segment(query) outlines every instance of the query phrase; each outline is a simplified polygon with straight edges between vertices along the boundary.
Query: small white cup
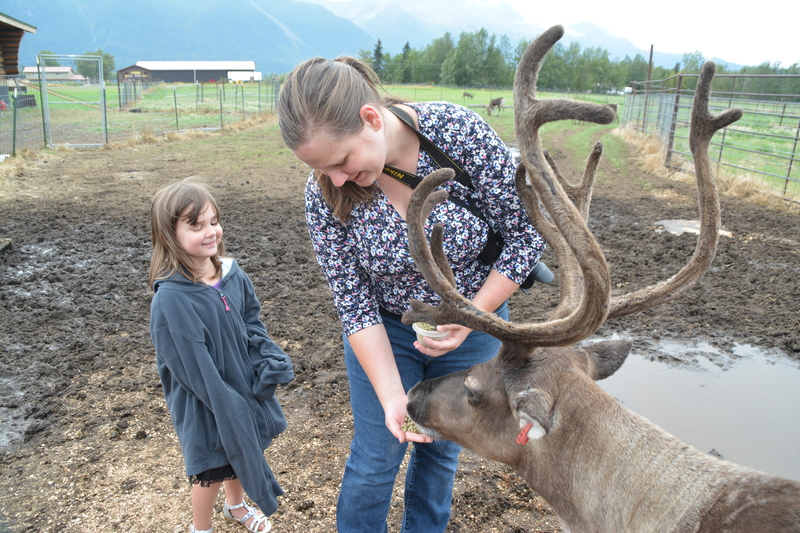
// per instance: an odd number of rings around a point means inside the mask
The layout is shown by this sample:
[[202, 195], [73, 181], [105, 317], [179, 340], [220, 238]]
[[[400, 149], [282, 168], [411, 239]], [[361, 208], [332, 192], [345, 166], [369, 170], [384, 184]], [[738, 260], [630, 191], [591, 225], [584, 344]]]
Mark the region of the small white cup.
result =
[[424, 345], [424, 338], [429, 338], [433, 340], [441, 340], [448, 336], [450, 332], [433, 331], [427, 330], [422, 328], [418, 326], [418, 323], [413, 323], [412, 326], [413, 330], [415, 331], [417, 336], [417, 340]]

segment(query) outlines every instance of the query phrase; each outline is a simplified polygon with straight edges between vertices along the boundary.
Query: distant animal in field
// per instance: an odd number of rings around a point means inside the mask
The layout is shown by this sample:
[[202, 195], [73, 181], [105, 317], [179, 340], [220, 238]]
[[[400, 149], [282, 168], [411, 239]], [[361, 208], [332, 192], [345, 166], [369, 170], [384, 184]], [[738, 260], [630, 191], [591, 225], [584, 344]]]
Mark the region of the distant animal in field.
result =
[[615, 121], [618, 122], [619, 122], [618, 111], [618, 104], [614, 103], [610, 103], [606, 105], [608, 105], [614, 110], [615, 116]]
[[473, 99], [474, 97], [474, 95], [467, 91], [464, 91], [463, 93], [463, 97]]
[[505, 101], [505, 97], [500, 97], [491, 99], [489, 104], [486, 109], [487, 114], [491, 116], [492, 109], [497, 108], [498, 112], [502, 111]]

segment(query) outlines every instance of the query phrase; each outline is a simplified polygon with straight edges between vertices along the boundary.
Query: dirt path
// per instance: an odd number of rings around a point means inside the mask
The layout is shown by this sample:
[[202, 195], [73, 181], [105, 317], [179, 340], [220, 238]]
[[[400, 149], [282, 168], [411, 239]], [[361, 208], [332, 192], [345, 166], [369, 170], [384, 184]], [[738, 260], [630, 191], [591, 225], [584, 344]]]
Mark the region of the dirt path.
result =
[[[341, 332], [325, 282], [312, 254], [303, 219], [302, 188], [307, 171], [281, 144], [274, 125], [262, 125], [246, 131], [186, 140], [97, 151], [54, 152], [39, 155], [0, 186], [0, 238], [12, 238], [13, 245], [0, 253], [0, 414], [6, 438], [16, 436], [10, 444], [0, 441], [0, 473], [5, 489], [0, 497], [0, 532], [189, 531], [189, 496], [180, 453], [163, 400], [148, 333], [149, 297], [146, 281], [149, 258], [148, 201], [153, 192], [165, 184], [195, 174], [212, 185], [221, 207], [227, 249], [250, 275], [262, 302], [268, 330], [294, 360], [298, 378], [280, 394], [291, 426], [266, 453], [287, 493], [275, 518], [275, 531], [333, 532], [336, 493], [350, 438], [347, 384], [341, 356]], [[644, 341], [659, 337], [705, 339], [724, 350], [739, 338], [758, 346], [779, 348], [800, 359], [799, 216], [756, 207], [740, 200], [723, 198], [723, 224], [733, 237], [723, 238], [713, 268], [703, 282], [680, 300], [653, 311], [607, 324], [603, 331], [624, 331]], [[616, 290], [632, 290], [675, 272], [694, 248], [693, 236], [655, 232], [658, 219], [694, 219], [694, 191], [688, 186], [641, 172], [624, 146], [615, 166], [604, 162], [594, 196], [591, 225], [609, 259]], [[548, 507], [508, 468], [465, 452], [457, 481], [450, 533], [560, 531]], [[557, 299], [556, 287], [540, 287], [534, 294], [512, 298], [512, 320], [522, 321], [545, 315]], [[545, 141], [565, 171], [577, 164], [563, 146], [565, 133], [556, 131]], [[400, 492], [391, 513], [390, 529], [398, 529]], [[240, 531], [218, 518], [216, 532]]]

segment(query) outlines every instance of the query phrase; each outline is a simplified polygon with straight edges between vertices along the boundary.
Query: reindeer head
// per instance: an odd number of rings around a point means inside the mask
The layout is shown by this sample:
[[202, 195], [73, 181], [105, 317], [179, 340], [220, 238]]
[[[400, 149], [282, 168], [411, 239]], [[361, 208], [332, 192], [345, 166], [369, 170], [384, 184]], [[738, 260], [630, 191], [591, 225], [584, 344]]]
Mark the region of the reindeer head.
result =
[[591, 336], [608, 319], [646, 310], [681, 295], [698, 281], [709, 268], [716, 251], [721, 212], [708, 158], [708, 145], [715, 131], [741, 118], [741, 110], [729, 110], [714, 118], [707, 112], [714, 65], [710, 62], [703, 67], [693, 107], [690, 144], [695, 160], [701, 227], [695, 252], [686, 265], [667, 281], [611, 299], [609, 270], [599, 246], [586, 225], [594, 177], [603, 146], [598, 142], [589, 156], [583, 178], [577, 186], [568, 183], [542, 149], [538, 131], [544, 123], [567, 119], [609, 124], [616, 116], [610, 106], [563, 99], [536, 100], [536, 78], [545, 55], [564, 33], [558, 25], [541, 34], [528, 48], [518, 66], [514, 84], [515, 126], [523, 162], [517, 171], [517, 188], [528, 215], [555, 252], [558, 264], [560, 303], [545, 323], [513, 324], [478, 308], [458, 293], [442, 247], [442, 226], [434, 226], [429, 246], [422, 229], [432, 207], [448, 194], [435, 188], [453, 178], [451, 170], [440, 170], [429, 175], [412, 195], [407, 218], [411, 254], [429, 284], [443, 299], [437, 307], [414, 301], [402, 322], [458, 323], [490, 334], [504, 342], [496, 358], [470, 369], [418, 384], [409, 393], [408, 412], [412, 419], [432, 435], [453, 440], [485, 456], [514, 465], [519, 461], [524, 447], [514, 444], [514, 438], [562, 441], [580, 425], [589, 426], [604, 413], [592, 412], [591, 416], [576, 416], [597, 403], [614, 410], [615, 402], [595, 402], [595, 398], [606, 394], [592, 381], [609, 376], [622, 364], [630, 349], [630, 343], [621, 341], [600, 343], [583, 349], [564, 348]]
[[524, 444], [546, 436], [552, 441], [567, 439], [576, 428], [571, 411], [602, 390], [587, 384], [611, 375], [622, 365], [631, 347], [630, 341], [605, 341], [578, 350], [562, 348], [535, 349], [528, 359], [515, 364], [507, 364], [502, 349], [497, 358], [463, 371], [419, 383], [409, 393], [408, 413], [421, 431], [435, 438], [444, 438], [458, 443], [485, 457], [519, 467], [526, 451]]

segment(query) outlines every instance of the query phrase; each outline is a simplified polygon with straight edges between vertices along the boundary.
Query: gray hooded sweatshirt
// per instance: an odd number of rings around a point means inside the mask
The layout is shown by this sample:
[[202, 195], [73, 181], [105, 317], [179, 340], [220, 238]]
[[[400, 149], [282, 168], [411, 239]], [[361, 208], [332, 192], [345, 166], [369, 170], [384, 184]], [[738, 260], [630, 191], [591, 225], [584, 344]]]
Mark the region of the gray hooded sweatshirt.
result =
[[226, 270], [219, 289], [200, 283], [195, 284], [180, 273], [154, 283], [150, 326], [151, 338], [155, 348], [158, 369], [167, 405], [182, 448], [187, 476], [230, 464], [242, 483], [244, 490], [266, 515], [274, 513], [278, 505], [276, 497], [283, 494], [263, 454], [273, 438], [286, 428], [287, 422], [275, 394], [276, 385], [289, 383], [294, 377], [291, 360], [272, 340], [260, 318], [260, 306], [251, 281], [232, 259], [224, 260]]

